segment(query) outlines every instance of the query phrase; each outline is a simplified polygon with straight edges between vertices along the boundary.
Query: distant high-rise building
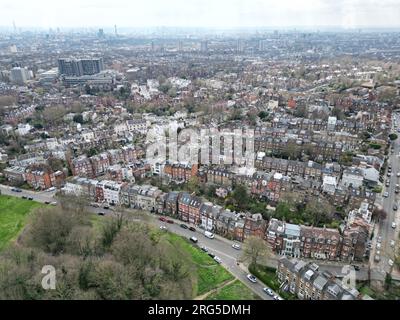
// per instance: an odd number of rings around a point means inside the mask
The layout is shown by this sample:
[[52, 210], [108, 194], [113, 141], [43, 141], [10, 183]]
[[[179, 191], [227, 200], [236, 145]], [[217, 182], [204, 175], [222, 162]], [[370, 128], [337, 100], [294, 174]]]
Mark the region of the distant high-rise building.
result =
[[237, 52], [244, 52], [245, 46], [245, 44], [243, 40], [242, 39], [238, 39], [237, 42], [237, 49], [236, 47]]
[[21, 85], [25, 84], [30, 77], [29, 72], [27, 69], [19, 67], [15, 67], [11, 69], [11, 75], [10, 73], [11, 82]]
[[183, 45], [182, 41], [179, 41], [178, 44], [178, 51], [181, 51], [179, 52], [183, 51]]
[[104, 31], [101, 27], [98, 31], [98, 37], [100, 38], [104, 38], [105, 36]]
[[118, 36], [117, 29], [117, 25], [114, 25], [114, 28], [115, 36]]
[[153, 51], [155, 51], [155, 46], [154, 41], [151, 41], [151, 51], [155, 52]]
[[203, 52], [207, 52], [208, 50], [208, 41], [204, 40], [205, 41], [201, 41], [201, 51]]
[[99, 73], [104, 69], [103, 58], [89, 58], [87, 59], [59, 59], [58, 62], [59, 74], [70, 76], [76, 76], [91, 75]]
[[265, 40], [261, 40], [263, 39], [259, 40], [258, 45], [258, 51], [264, 51], [265, 49]]

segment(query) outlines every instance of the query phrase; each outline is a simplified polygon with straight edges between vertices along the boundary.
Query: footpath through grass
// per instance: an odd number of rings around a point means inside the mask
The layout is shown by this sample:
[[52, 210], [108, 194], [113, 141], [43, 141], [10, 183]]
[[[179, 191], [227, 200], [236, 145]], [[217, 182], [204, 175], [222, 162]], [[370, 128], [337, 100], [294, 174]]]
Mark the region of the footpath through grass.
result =
[[42, 206], [40, 203], [11, 196], [5, 195], [0, 195], [0, 251], [6, 247], [12, 240], [16, 239], [18, 235], [24, 227], [27, 221], [29, 215], [33, 209]]
[[187, 240], [175, 234], [171, 233], [167, 233], [166, 236], [167, 240], [172, 244], [177, 244], [175, 245], [180, 246], [191, 255], [192, 259], [195, 264], [197, 273], [197, 290], [195, 290], [195, 296], [201, 295], [208, 292], [217, 287], [221, 284], [234, 278], [230, 273], [217, 263], [197, 246], [193, 245]]
[[219, 289], [207, 296], [205, 300], [260, 300], [260, 297], [255, 294], [239, 280], [235, 280], [235, 281]]

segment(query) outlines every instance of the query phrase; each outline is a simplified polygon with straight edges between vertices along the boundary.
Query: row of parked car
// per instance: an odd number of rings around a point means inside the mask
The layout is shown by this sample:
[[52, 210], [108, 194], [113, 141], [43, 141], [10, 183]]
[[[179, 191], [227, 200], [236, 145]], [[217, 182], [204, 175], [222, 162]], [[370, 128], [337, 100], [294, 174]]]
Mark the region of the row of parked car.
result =
[[[263, 290], [266, 294], [272, 297], [273, 297], [274, 300], [283, 300], [283, 299], [273, 292], [270, 288], [266, 287], [264, 287]], [[257, 283], [257, 279], [254, 275], [250, 274], [248, 274], [247, 277], [248, 280], [253, 283]]]

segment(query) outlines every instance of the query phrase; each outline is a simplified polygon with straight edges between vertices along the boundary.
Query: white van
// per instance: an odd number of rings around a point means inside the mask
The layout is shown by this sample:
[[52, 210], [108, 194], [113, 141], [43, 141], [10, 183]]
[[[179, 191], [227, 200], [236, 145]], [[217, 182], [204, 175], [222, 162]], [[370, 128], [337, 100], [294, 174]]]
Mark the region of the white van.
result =
[[204, 234], [205, 236], [211, 239], [215, 238], [214, 237], [214, 234], [208, 231], [205, 231]]

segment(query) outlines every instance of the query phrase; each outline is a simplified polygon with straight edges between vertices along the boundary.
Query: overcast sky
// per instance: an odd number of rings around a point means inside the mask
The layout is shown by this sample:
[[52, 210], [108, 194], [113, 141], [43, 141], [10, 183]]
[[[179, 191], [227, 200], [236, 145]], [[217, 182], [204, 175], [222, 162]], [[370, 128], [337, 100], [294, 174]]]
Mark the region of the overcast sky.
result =
[[245, 27], [328, 26], [353, 27], [357, 26], [388, 27], [400, 27], [400, 0], [139, 0], [4, 0], [0, 0], [0, 25], [11, 27], [14, 20], [18, 27], [91, 27], [102, 26], [106, 27], [116, 25], [123, 27], [177, 26], [198, 27]]

